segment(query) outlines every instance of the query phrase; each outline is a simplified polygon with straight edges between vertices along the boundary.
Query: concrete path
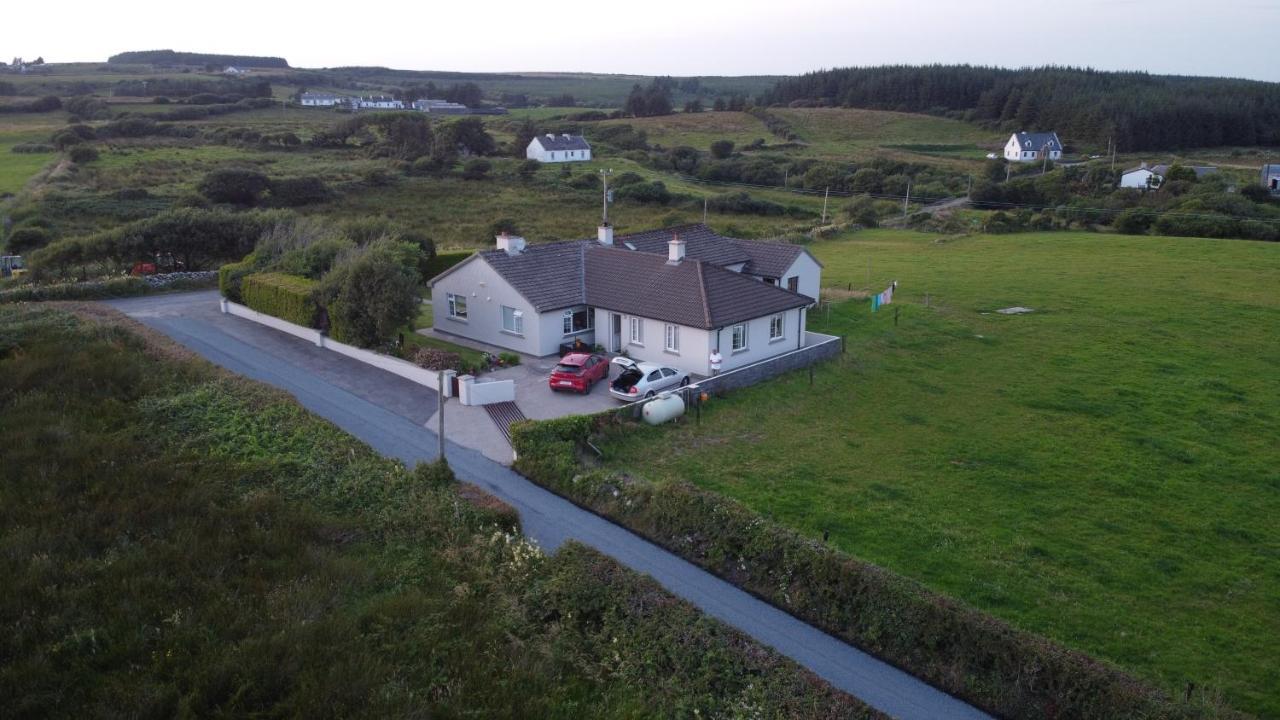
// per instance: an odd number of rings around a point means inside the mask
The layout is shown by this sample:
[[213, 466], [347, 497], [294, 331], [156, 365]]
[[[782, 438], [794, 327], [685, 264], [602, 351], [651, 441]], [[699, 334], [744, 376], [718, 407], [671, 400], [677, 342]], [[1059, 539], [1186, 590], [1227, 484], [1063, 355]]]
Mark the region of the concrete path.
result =
[[[579, 541], [656, 580], [671, 592], [801, 664], [835, 686], [889, 715], [905, 719], [986, 718], [986, 714], [746, 593], [628, 531], [561, 498], [473, 450], [449, 443], [446, 452], [457, 476], [505, 500], [519, 511], [525, 533], [550, 553], [570, 538]], [[300, 340], [218, 311], [216, 292], [206, 291], [117, 300], [108, 303], [223, 367], [287, 391], [307, 407], [387, 455], [411, 464], [434, 458], [437, 438], [422, 425], [437, 400], [431, 391]]]

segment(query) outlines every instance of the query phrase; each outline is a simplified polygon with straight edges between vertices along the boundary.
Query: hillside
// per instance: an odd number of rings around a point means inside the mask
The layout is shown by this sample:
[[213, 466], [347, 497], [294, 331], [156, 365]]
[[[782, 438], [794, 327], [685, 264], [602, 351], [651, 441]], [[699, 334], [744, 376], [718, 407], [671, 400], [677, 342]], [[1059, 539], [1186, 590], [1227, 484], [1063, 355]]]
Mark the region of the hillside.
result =
[[1112, 137], [1120, 151], [1191, 148], [1230, 145], [1280, 145], [1280, 84], [1223, 78], [1170, 76], [1051, 67], [1016, 70], [992, 67], [936, 66], [890, 66], [825, 70], [782, 80], [761, 98], [764, 104], [808, 104], [953, 114], [972, 120], [994, 123], [1011, 130], [1056, 130], [1066, 139], [1097, 149], [1105, 148]]

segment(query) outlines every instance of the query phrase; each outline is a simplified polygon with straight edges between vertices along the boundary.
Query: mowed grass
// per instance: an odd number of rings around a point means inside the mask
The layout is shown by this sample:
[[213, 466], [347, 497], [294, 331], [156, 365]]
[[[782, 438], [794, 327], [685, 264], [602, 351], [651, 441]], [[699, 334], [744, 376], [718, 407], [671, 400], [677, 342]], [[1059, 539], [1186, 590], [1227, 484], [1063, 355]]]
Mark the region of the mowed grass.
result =
[[[1125, 668], [1178, 694], [1188, 682], [1221, 690], [1230, 705], [1265, 716], [1280, 716], [1280, 502], [1280, 244], [1066, 233], [952, 238], [892, 231], [871, 231], [813, 245], [828, 286], [880, 289], [899, 280], [895, 304], [873, 316], [866, 301], [852, 300], [810, 313], [810, 328], [848, 336], [848, 355], [817, 368], [813, 386], [801, 372], [713, 401], [698, 424], [639, 430], [604, 449], [613, 467], [659, 479], [684, 478], [728, 495], [815, 538], [829, 531], [831, 543], [1021, 626]], [[1030, 315], [1004, 316], [993, 311], [1017, 305], [1036, 309]]]

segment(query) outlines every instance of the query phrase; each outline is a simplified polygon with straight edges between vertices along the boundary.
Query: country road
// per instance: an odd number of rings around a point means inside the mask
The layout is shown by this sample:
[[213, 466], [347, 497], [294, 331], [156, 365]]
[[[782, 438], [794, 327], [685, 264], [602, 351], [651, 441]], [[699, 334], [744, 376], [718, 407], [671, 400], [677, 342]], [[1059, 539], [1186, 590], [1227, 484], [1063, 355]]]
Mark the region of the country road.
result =
[[[503, 499], [519, 512], [524, 532], [549, 553], [571, 538], [599, 550], [632, 569], [651, 576], [671, 592], [792, 659], [840, 689], [887, 714], [903, 719], [986, 718], [986, 714], [766, 603], [611, 522], [582, 509], [473, 450], [449, 443], [445, 452], [457, 476]], [[298, 339], [219, 312], [216, 290], [108, 301], [109, 305], [160, 331], [221, 367], [287, 391], [304, 406], [372, 446], [376, 451], [412, 464], [436, 457], [437, 437], [422, 424], [433, 411], [436, 400], [433, 391]]]

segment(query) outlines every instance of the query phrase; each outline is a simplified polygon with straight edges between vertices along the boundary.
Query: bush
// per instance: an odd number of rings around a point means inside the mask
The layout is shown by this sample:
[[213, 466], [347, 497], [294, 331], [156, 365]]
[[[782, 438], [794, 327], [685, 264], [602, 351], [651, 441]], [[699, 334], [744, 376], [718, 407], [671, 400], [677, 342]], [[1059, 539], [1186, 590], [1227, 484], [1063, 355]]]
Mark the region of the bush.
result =
[[740, 192], [716, 196], [709, 199], [707, 203], [708, 209], [721, 213], [753, 214], [757, 215], [774, 216], [786, 214], [790, 210], [786, 206], [766, 200], [751, 197], [747, 192]]
[[510, 352], [503, 352], [498, 355], [501, 364], [508, 366], [516, 366], [520, 364], [520, 357], [518, 354]]
[[241, 291], [243, 279], [256, 271], [255, 256], [251, 254], [239, 262], [225, 264], [219, 268], [218, 282], [221, 295], [232, 302], [243, 303]]
[[541, 162], [535, 159], [526, 159], [518, 165], [517, 173], [520, 178], [524, 180], [530, 179], [536, 175], [541, 166]]
[[254, 310], [305, 327], [315, 327], [318, 319], [318, 307], [313, 297], [317, 285], [315, 281], [306, 278], [278, 273], [259, 273], [243, 277], [241, 284], [241, 295], [245, 305]]
[[225, 168], [212, 171], [205, 175], [198, 187], [200, 193], [215, 203], [227, 203], [241, 205], [254, 205], [260, 196], [270, 188], [271, 182], [264, 173], [255, 169], [243, 168]]
[[710, 152], [713, 158], [720, 159], [724, 159], [728, 158], [733, 154], [734, 144], [732, 141], [722, 139], [712, 142], [710, 146]]
[[342, 258], [323, 279], [318, 293], [327, 312], [330, 333], [335, 339], [368, 348], [385, 343], [416, 316], [420, 305], [417, 290], [419, 280], [418, 261], [422, 252], [416, 244], [383, 238]]
[[1194, 717], [1191, 711], [1112, 667], [1020, 630], [873, 565], [856, 559], [767, 520], [734, 501], [684, 482], [658, 486], [633, 477], [620, 479], [601, 471], [584, 471], [577, 461], [579, 449], [597, 429], [607, 432], [620, 413], [514, 423], [511, 438], [517, 457], [515, 468], [526, 477], [629, 528], [789, 612], [941, 688], [1006, 718], [1037, 718]]
[[623, 173], [612, 179], [611, 186], [615, 188], [619, 188], [638, 183], [644, 182], [644, 178], [637, 173], [628, 171]]
[[97, 150], [90, 146], [82, 145], [78, 145], [71, 148], [68, 154], [70, 160], [78, 164], [83, 164], [95, 161], [99, 158], [99, 154]]
[[72, 146], [84, 142], [84, 139], [74, 132], [65, 129], [59, 131], [52, 136], [50, 140], [51, 144], [57, 149], [61, 151], [65, 151]]
[[417, 350], [412, 357], [412, 362], [421, 367], [431, 370], [453, 370], [461, 372], [463, 368], [463, 361], [459, 353], [431, 347], [425, 347]]
[[44, 284], [30, 284], [0, 291], [0, 303], [52, 301], [92, 300], [119, 297], [128, 297], [146, 294], [150, 290], [150, 286], [144, 279], [135, 277], [118, 277], [109, 279], [83, 282]]
[[331, 191], [321, 178], [312, 176], [271, 180], [269, 185], [271, 201], [276, 205], [292, 207], [325, 202], [332, 197]]
[[618, 188], [615, 193], [616, 198], [647, 204], [655, 204], [666, 205], [671, 201], [672, 195], [661, 181], [651, 181], [631, 184]]
[[12, 146], [10, 150], [12, 153], [23, 154], [36, 154], [51, 153], [57, 150], [53, 145], [44, 143], [19, 143]]
[[1155, 215], [1150, 210], [1138, 208], [1131, 208], [1123, 211], [1116, 218], [1113, 225], [1117, 231], [1125, 234], [1138, 235], [1147, 233], [1155, 219]]
[[5, 246], [8, 254], [23, 255], [31, 251], [44, 246], [50, 242], [51, 237], [48, 231], [39, 227], [20, 227], [15, 229], [10, 233]]
[[489, 161], [479, 158], [473, 158], [465, 163], [462, 175], [464, 179], [471, 180], [483, 180], [491, 169], [492, 165]]

